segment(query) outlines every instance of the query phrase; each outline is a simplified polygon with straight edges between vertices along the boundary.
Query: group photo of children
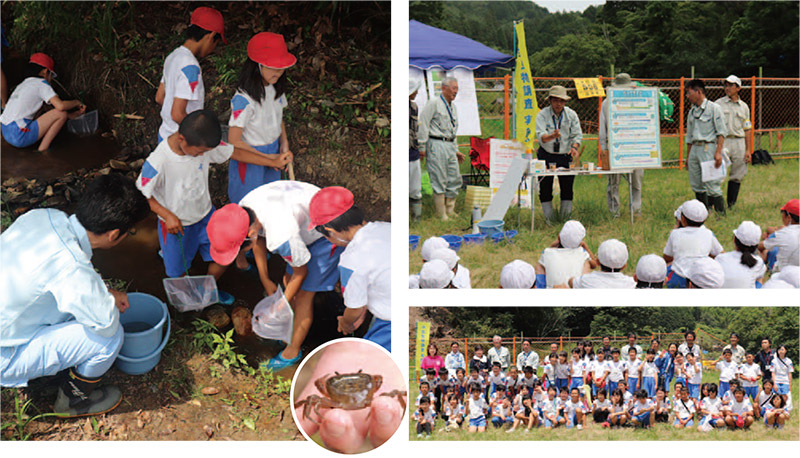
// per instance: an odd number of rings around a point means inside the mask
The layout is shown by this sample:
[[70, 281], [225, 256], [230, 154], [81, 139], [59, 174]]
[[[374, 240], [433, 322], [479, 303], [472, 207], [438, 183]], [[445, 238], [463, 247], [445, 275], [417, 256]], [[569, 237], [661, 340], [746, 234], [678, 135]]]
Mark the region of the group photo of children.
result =
[[[671, 430], [690, 430], [703, 434], [716, 430], [728, 440], [737, 440], [736, 431], [752, 432], [747, 438], [776, 439], [772, 431], [788, 428], [796, 438], [797, 422], [793, 406], [797, 401], [796, 372], [791, 358], [787, 355], [793, 343], [776, 342], [775, 336], [748, 336], [753, 342], [743, 342], [736, 331], [724, 336], [714, 336], [702, 330], [681, 333], [655, 333], [645, 338], [632, 331], [626, 335], [603, 335], [583, 339], [508, 337], [494, 336], [489, 344], [466, 342], [486, 340], [478, 338], [437, 339], [428, 343], [419, 366], [412, 373], [420, 377], [410, 383], [418, 387], [413, 418], [413, 431], [417, 439], [463, 440], [544, 440], [641, 439], [668, 438]], [[704, 439], [694, 434], [691, 439]]]

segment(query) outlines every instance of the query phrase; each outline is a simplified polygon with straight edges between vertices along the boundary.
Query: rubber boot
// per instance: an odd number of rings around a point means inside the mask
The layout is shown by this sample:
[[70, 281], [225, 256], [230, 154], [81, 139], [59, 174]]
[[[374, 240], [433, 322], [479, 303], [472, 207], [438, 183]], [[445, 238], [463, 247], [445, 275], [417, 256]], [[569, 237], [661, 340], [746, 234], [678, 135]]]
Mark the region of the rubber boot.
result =
[[721, 196], [714, 196], [709, 198], [718, 217], [719, 216], [725, 216], [726, 212], [725, 207], [725, 199]]
[[700, 193], [696, 192], [695, 195], [696, 195], [696, 199], [705, 205], [707, 209], [710, 209], [710, 204], [708, 198], [708, 196], [704, 193]]
[[445, 199], [445, 194], [434, 194], [434, 201], [435, 213], [437, 217], [446, 222], [449, 219], [446, 212]]
[[54, 412], [68, 417], [89, 416], [102, 414], [111, 411], [120, 404], [122, 396], [118, 387], [111, 385], [98, 386], [103, 377], [89, 378], [79, 375], [72, 368], [68, 375], [59, 387], [57, 398], [54, 405]]
[[548, 201], [550, 202], [543, 202], [541, 203], [543, 214], [548, 225], [552, 222], [554, 214], [553, 209], [552, 201]]
[[571, 213], [572, 209], [572, 201], [570, 200], [562, 200], [560, 206], [560, 215], [562, 219], [566, 221], [569, 217]]
[[451, 198], [447, 197], [446, 196], [445, 201], [446, 212], [448, 216], [454, 216], [455, 214], [455, 210], [456, 198]]
[[412, 216], [412, 221], [416, 222], [420, 221], [422, 213], [422, 203], [420, 199], [410, 199], [410, 208]]
[[732, 208], [736, 202], [738, 197], [739, 192], [741, 183], [734, 181], [729, 181], [727, 189], [727, 202], [728, 208]]

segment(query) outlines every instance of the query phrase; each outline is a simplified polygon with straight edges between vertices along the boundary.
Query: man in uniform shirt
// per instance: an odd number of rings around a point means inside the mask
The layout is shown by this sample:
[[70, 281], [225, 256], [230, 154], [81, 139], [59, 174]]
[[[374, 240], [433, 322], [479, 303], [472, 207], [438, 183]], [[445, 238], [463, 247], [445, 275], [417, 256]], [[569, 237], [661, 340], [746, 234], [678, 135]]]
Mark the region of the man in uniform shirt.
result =
[[458, 118], [456, 106], [452, 103], [458, 92], [458, 81], [452, 77], [446, 77], [442, 79], [440, 96], [428, 101], [423, 110], [419, 120], [419, 130], [418, 141], [420, 155], [426, 157], [429, 175], [434, 194], [434, 205], [437, 216], [443, 220], [448, 220], [448, 215], [453, 216], [457, 196], [462, 184], [462, 180], [459, 165], [465, 156], [459, 152], [456, 138], [458, 127]]
[[752, 126], [749, 106], [739, 98], [739, 92], [742, 84], [740, 79], [734, 75], [730, 75], [723, 82], [726, 95], [715, 101], [723, 111], [727, 133], [724, 144], [727, 149], [731, 164], [727, 190], [727, 204], [729, 209], [736, 203], [741, 183], [747, 172], [747, 164], [751, 162], [752, 149], [749, 133]]
[[[723, 348], [723, 353], [725, 349], [731, 349], [732, 355], [732, 359], [737, 365], [741, 365], [745, 362], [746, 350], [742, 346], [738, 345], [739, 337], [737, 333], [731, 333], [730, 338], [730, 343]], [[721, 355], [719, 360], [723, 359]]]
[[517, 368], [520, 373], [523, 372], [524, 368], [528, 366], [532, 367], [535, 373], [539, 363], [539, 357], [537, 353], [531, 349], [531, 345], [529, 340], [524, 340], [522, 344], [522, 352], [518, 353], [516, 364]]
[[761, 369], [763, 376], [761, 381], [772, 380], [772, 373], [770, 369], [775, 352], [771, 347], [771, 341], [767, 336], [761, 340], [761, 349], [755, 356], [754, 361], [758, 363]]
[[493, 336], [493, 347], [488, 350], [487, 355], [490, 365], [494, 362], [500, 362], [502, 372], [506, 372], [511, 363], [511, 356], [509, 350], [505, 347], [502, 346], [502, 338], [498, 335]]
[[722, 196], [721, 185], [722, 180], [703, 181], [702, 177], [701, 164], [710, 161], [714, 161], [714, 167], [718, 168], [723, 166], [722, 150], [727, 130], [723, 112], [719, 105], [706, 98], [704, 83], [698, 79], [693, 79], [687, 85], [687, 98], [693, 106], [689, 112], [687, 119], [686, 140], [688, 153], [687, 166], [691, 188], [695, 193], [697, 200], [705, 204], [707, 208], [713, 207], [718, 214], [725, 214], [725, 202]]
[[695, 355], [697, 362], [701, 361], [702, 356], [702, 352], [699, 345], [695, 344], [696, 336], [694, 331], [690, 331], [685, 334], [685, 342], [679, 346], [678, 351], [680, 353], [685, 357], [689, 352]]
[[635, 349], [637, 353], [637, 357], [641, 357], [643, 353], [643, 349], [640, 345], [636, 344], [636, 334], [632, 332], [627, 336], [628, 344], [622, 347], [620, 351], [622, 360], [630, 363], [629, 352], [631, 348]]

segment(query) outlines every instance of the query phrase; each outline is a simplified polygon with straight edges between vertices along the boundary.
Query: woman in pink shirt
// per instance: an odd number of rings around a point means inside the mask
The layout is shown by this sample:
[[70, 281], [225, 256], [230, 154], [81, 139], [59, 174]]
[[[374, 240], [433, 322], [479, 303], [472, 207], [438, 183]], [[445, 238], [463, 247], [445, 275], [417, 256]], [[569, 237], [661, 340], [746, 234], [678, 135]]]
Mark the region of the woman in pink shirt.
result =
[[431, 342], [427, 348], [427, 356], [422, 359], [421, 365], [421, 369], [424, 371], [429, 368], [433, 368], [438, 372], [439, 368], [444, 367], [444, 361], [443, 357], [438, 354], [438, 349], [436, 345]]

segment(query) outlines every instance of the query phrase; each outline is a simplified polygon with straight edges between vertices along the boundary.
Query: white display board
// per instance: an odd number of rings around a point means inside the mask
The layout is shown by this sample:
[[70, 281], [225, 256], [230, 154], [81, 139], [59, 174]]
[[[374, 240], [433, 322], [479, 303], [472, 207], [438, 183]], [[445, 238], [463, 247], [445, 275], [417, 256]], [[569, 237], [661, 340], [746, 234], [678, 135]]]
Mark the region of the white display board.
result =
[[[515, 158], [522, 158], [526, 151], [525, 145], [514, 140], [493, 139], [489, 142], [490, 154], [490, 174], [489, 185], [492, 191], [493, 198], [504, 182], [509, 169]], [[524, 180], [520, 196], [521, 200], [521, 206], [524, 208], [530, 208], [530, 180]], [[515, 191], [512, 201], [512, 205], [517, 204], [517, 196]]]
[[464, 68], [459, 68], [449, 71], [431, 69], [424, 71], [409, 66], [409, 77], [413, 79], [424, 79], [424, 83], [413, 102], [418, 104], [420, 114], [429, 99], [440, 96], [441, 90], [441, 80], [446, 76], [456, 77], [460, 90], [453, 102], [457, 109], [459, 125], [457, 131], [458, 136], [481, 136], [480, 120], [474, 80], [472, 71]]
[[608, 130], [609, 160], [611, 169], [630, 168], [661, 168], [660, 128], [658, 106], [658, 95], [657, 88], [639, 87], [641, 88], [607, 88], [609, 108], [608, 117]]

